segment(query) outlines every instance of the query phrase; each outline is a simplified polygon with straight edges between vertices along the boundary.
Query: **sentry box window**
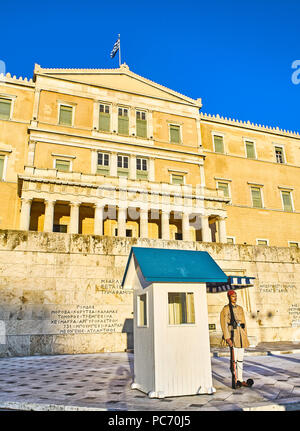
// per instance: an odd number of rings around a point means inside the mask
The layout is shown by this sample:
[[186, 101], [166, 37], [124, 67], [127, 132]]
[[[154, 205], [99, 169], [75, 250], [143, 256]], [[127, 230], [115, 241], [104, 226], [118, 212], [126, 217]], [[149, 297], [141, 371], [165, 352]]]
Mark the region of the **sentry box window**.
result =
[[194, 293], [187, 293], [173, 292], [168, 294], [168, 298], [169, 320], [169, 325], [194, 324], [195, 322]]
[[147, 294], [143, 294], [138, 296], [137, 297], [137, 308], [138, 322], [138, 327], [147, 326]]

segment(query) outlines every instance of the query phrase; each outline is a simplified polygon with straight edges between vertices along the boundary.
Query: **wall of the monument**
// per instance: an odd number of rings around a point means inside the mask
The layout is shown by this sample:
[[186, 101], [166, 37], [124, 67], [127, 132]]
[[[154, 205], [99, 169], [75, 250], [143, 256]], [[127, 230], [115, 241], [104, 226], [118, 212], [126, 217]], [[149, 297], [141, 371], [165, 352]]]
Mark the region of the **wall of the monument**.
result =
[[[21, 356], [40, 354], [90, 353], [123, 351], [133, 347], [132, 332], [132, 292], [124, 292], [120, 285], [131, 246], [174, 248], [208, 251], [228, 275], [244, 275], [256, 277], [253, 287], [238, 291], [238, 301], [245, 309], [250, 339], [253, 344], [263, 341], [289, 340], [300, 341], [300, 251], [296, 249], [255, 246], [127, 238], [102, 237], [98, 236], [0, 230], [0, 356]], [[221, 338], [219, 316], [221, 309], [227, 302], [226, 292], [218, 293], [208, 293], [208, 304], [211, 345], [218, 344]]]

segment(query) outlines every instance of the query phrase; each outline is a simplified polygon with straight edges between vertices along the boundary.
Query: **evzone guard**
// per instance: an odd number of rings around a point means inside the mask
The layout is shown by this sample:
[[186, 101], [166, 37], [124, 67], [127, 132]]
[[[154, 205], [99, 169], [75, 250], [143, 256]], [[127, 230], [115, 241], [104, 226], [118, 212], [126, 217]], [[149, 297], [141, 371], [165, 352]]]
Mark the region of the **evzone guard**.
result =
[[250, 346], [247, 334], [246, 324], [244, 312], [242, 307], [236, 304], [237, 300], [237, 293], [233, 290], [229, 290], [227, 294], [229, 303], [223, 307], [220, 316], [220, 321], [223, 334], [223, 337], [230, 349], [231, 357], [232, 387], [234, 389], [244, 386], [245, 387], [251, 387], [254, 383], [252, 379], [245, 381], [243, 379], [243, 365], [244, 349]]

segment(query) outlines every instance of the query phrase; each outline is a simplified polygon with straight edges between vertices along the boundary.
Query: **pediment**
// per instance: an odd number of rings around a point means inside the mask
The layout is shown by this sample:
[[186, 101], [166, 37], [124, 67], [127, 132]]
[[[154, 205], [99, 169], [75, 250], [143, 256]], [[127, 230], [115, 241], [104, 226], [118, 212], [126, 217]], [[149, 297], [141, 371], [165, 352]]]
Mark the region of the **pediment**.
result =
[[118, 69], [44, 69], [40, 67], [35, 67], [35, 73], [72, 81], [90, 84], [106, 88], [153, 97], [176, 102], [187, 103], [197, 107], [201, 106], [201, 102], [190, 98], [140, 76], [130, 71], [128, 66], [123, 65]]

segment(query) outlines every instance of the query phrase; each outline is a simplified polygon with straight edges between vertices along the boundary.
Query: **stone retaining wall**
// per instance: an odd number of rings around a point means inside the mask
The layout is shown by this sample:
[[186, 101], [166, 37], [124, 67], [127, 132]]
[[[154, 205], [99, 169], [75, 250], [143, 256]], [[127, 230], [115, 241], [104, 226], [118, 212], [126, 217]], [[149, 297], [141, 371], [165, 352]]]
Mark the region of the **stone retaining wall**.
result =
[[[175, 248], [207, 251], [228, 275], [244, 275], [256, 277], [253, 287], [238, 291], [238, 302], [245, 307], [250, 339], [253, 345], [261, 341], [300, 341], [300, 251], [296, 249], [271, 247], [128, 238], [52, 233], [0, 230], [0, 356], [22, 356], [44, 354], [68, 354], [124, 351], [133, 347], [132, 330], [132, 293], [123, 291], [120, 285], [131, 246]], [[218, 293], [208, 293], [208, 304], [211, 345], [220, 343], [219, 313], [227, 301], [226, 292]]]

